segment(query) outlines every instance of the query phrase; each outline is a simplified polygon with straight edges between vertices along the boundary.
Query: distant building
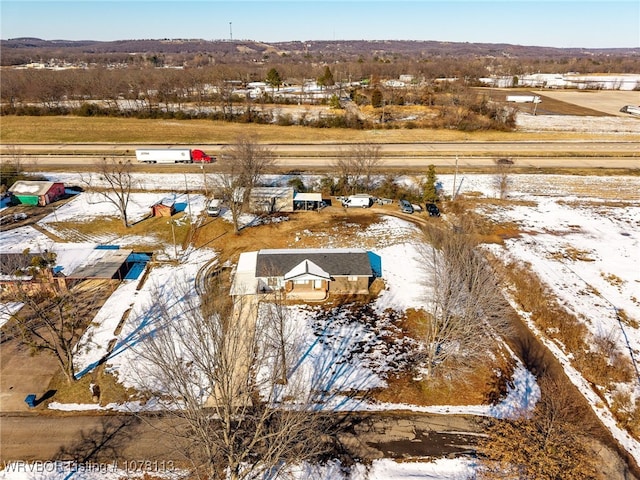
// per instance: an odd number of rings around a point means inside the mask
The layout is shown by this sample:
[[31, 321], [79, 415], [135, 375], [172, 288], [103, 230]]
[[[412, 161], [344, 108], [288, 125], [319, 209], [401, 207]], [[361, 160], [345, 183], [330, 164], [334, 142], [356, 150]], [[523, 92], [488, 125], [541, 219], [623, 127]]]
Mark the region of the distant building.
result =
[[23, 204], [44, 206], [57, 200], [64, 196], [65, 192], [64, 184], [59, 182], [41, 181], [34, 181], [18, 180], [7, 190]]

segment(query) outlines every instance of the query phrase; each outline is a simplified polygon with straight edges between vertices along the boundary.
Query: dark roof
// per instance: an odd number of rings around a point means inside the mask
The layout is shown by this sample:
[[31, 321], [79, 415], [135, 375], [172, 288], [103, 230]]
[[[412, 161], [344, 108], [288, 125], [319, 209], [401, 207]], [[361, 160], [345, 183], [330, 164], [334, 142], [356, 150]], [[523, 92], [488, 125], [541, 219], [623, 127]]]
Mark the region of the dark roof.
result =
[[256, 277], [283, 276], [306, 259], [314, 263], [333, 276], [373, 276], [369, 257], [366, 251], [361, 249], [282, 249], [280, 250], [260, 250], [257, 255], [256, 272]]
[[74, 279], [109, 279], [114, 278], [133, 251], [117, 249], [119, 250], [105, 250], [104, 255], [94, 263], [90, 265], [86, 265], [82, 266], [70, 274], [67, 278]]

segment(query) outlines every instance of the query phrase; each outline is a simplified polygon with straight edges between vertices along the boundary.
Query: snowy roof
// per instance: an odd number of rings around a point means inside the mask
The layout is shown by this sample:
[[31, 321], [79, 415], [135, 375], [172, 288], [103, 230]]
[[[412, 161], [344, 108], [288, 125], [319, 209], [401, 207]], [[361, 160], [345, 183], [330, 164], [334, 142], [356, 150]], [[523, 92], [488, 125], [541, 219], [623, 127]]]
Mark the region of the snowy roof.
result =
[[333, 276], [372, 276], [372, 271], [368, 253], [363, 249], [276, 249], [270, 250], [259, 250], [257, 257], [257, 261], [255, 273], [256, 277], [284, 276], [306, 260], [311, 262], [328, 275]]
[[232, 296], [239, 295], [254, 294], [257, 292], [258, 280], [255, 275], [257, 258], [258, 251], [253, 251], [251, 252], [245, 252], [241, 253], [239, 258], [230, 292]]
[[296, 192], [294, 196], [294, 201], [307, 201], [318, 202], [322, 201], [322, 194], [320, 193], [298, 193]]
[[153, 207], [158, 206], [173, 207], [175, 204], [175, 198], [171, 197], [166, 197], [161, 200], [153, 205]]
[[315, 263], [309, 260], [305, 259], [288, 272], [284, 274], [284, 279], [287, 280], [293, 279], [300, 280], [311, 280], [320, 278], [329, 280], [331, 276]]
[[16, 195], [44, 195], [51, 189], [54, 184], [59, 182], [43, 181], [35, 181], [19, 180], [14, 183], [8, 190]]

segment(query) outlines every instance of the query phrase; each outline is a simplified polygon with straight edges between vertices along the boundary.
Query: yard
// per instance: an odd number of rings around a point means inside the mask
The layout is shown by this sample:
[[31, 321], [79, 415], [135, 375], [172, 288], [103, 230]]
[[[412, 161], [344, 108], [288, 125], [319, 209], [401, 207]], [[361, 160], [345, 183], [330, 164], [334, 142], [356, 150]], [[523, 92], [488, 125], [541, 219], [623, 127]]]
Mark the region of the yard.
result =
[[[513, 388], [497, 406], [481, 402], [488, 392], [473, 386], [487, 387], [489, 380], [480, 376], [465, 390], [456, 387], [446, 396], [419, 396], [406, 390], [393, 375], [401, 370], [409, 346], [401, 333], [402, 318], [409, 309], [418, 309], [429, 295], [420, 281], [421, 270], [416, 247], [421, 241], [415, 224], [397, 217], [397, 205], [368, 210], [335, 208], [276, 217], [279, 221], [248, 226], [237, 236], [223, 214], [221, 218], [201, 217], [205, 202], [201, 195], [190, 194], [188, 207], [176, 216], [181, 227], [179, 240], [173, 243], [167, 221], [143, 220], [148, 204], [167, 192], [148, 198], [138, 194], [130, 215], [141, 220], [129, 233], [115, 232], [108, 221], [109, 211], [97, 207], [85, 193], [38, 221], [38, 231], [29, 226], [1, 232], [0, 246], [4, 250], [47, 247], [59, 250], [58, 262], [69, 271], [81, 266], [81, 249], [103, 242], [154, 250], [160, 261], [143, 280], [122, 283], [99, 313], [79, 359], [85, 374], [108, 353], [104, 372], [122, 385], [98, 404], [89, 403], [85, 393], [75, 398], [62, 392], [49, 403], [50, 410], [140, 409], [146, 398], [127, 397], [136, 385], [136, 355], [130, 347], [141, 339], [136, 336], [145, 322], [147, 309], [161, 287], [167, 293], [175, 281], [195, 282], [199, 271], [209, 265], [234, 264], [241, 252], [263, 248], [362, 247], [381, 256], [383, 289], [368, 301], [366, 311], [338, 305], [317, 306], [293, 305], [288, 308], [298, 333], [316, 345], [303, 360], [310, 367], [328, 357], [340, 355], [350, 368], [331, 373], [335, 403], [326, 404], [328, 408], [353, 408], [341, 401], [340, 392], [354, 389], [375, 391], [373, 399], [358, 403], [357, 408], [371, 410], [401, 410], [502, 415], [536, 402], [534, 377], [516, 365]], [[568, 312], [585, 325], [590, 335], [610, 338], [620, 358], [633, 358], [640, 349], [637, 256], [640, 249], [640, 179], [636, 177], [613, 177], [545, 175], [513, 175], [509, 201], [496, 201], [492, 175], [464, 175], [463, 190], [465, 204], [484, 219], [489, 251], [506, 263], [514, 262], [528, 266]], [[555, 352], [571, 378], [618, 441], [637, 461], [640, 454], [638, 439], [613, 420], [611, 411], [623, 395], [632, 404], [638, 395], [637, 376], [619, 385], [590, 385], [553, 329], [543, 330], [531, 322], [530, 327]], [[445, 191], [451, 191], [452, 176], [439, 176]], [[317, 330], [326, 332], [323, 347], [315, 344]], [[190, 244], [186, 243], [190, 224], [197, 225]], [[170, 176], [163, 176], [159, 183], [168, 188]], [[531, 316], [514, 303], [523, 318]], [[422, 214], [411, 217], [433, 222]], [[184, 178], [177, 174], [176, 189]], [[448, 221], [446, 209], [441, 221]], [[127, 321], [116, 330], [124, 317]]]

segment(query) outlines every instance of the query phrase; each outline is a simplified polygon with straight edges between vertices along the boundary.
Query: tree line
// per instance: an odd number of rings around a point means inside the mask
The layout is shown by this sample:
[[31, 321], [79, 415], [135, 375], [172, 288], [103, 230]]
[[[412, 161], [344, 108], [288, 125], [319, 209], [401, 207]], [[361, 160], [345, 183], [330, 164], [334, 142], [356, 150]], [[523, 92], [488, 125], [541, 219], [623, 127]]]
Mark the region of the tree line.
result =
[[[273, 67], [257, 76], [228, 68], [190, 69], [126, 69], [122, 70], [100, 69], [51, 71], [47, 70], [8, 70], [4, 71], [0, 96], [3, 115], [74, 115], [88, 117], [104, 116], [146, 118], [205, 119], [252, 123], [274, 123], [282, 126], [295, 124], [315, 127], [372, 128], [373, 122], [340, 108], [344, 98], [359, 106], [370, 105], [380, 111], [379, 122], [387, 127], [452, 128], [464, 130], [509, 130], [515, 127], [515, 112], [513, 108], [493, 102], [473, 88], [479, 84], [476, 80], [465, 78], [452, 82], [421, 81], [401, 89], [386, 87], [380, 75], [372, 75], [361, 83], [344, 83], [344, 72], [326, 66], [295, 78]], [[278, 103], [305, 103], [321, 102], [334, 108], [335, 114], [316, 117], [304, 115], [295, 118], [270, 107]], [[286, 97], [274, 94], [284, 84], [309, 80], [309, 74], [315, 74], [310, 78], [323, 88], [326, 94], [314, 100], [305, 95]], [[421, 105], [433, 109], [434, 114], [416, 121], [396, 120], [385, 106]], [[253, 98], [239, 89], [257, 79], [269, 85], [258, 98]]]

